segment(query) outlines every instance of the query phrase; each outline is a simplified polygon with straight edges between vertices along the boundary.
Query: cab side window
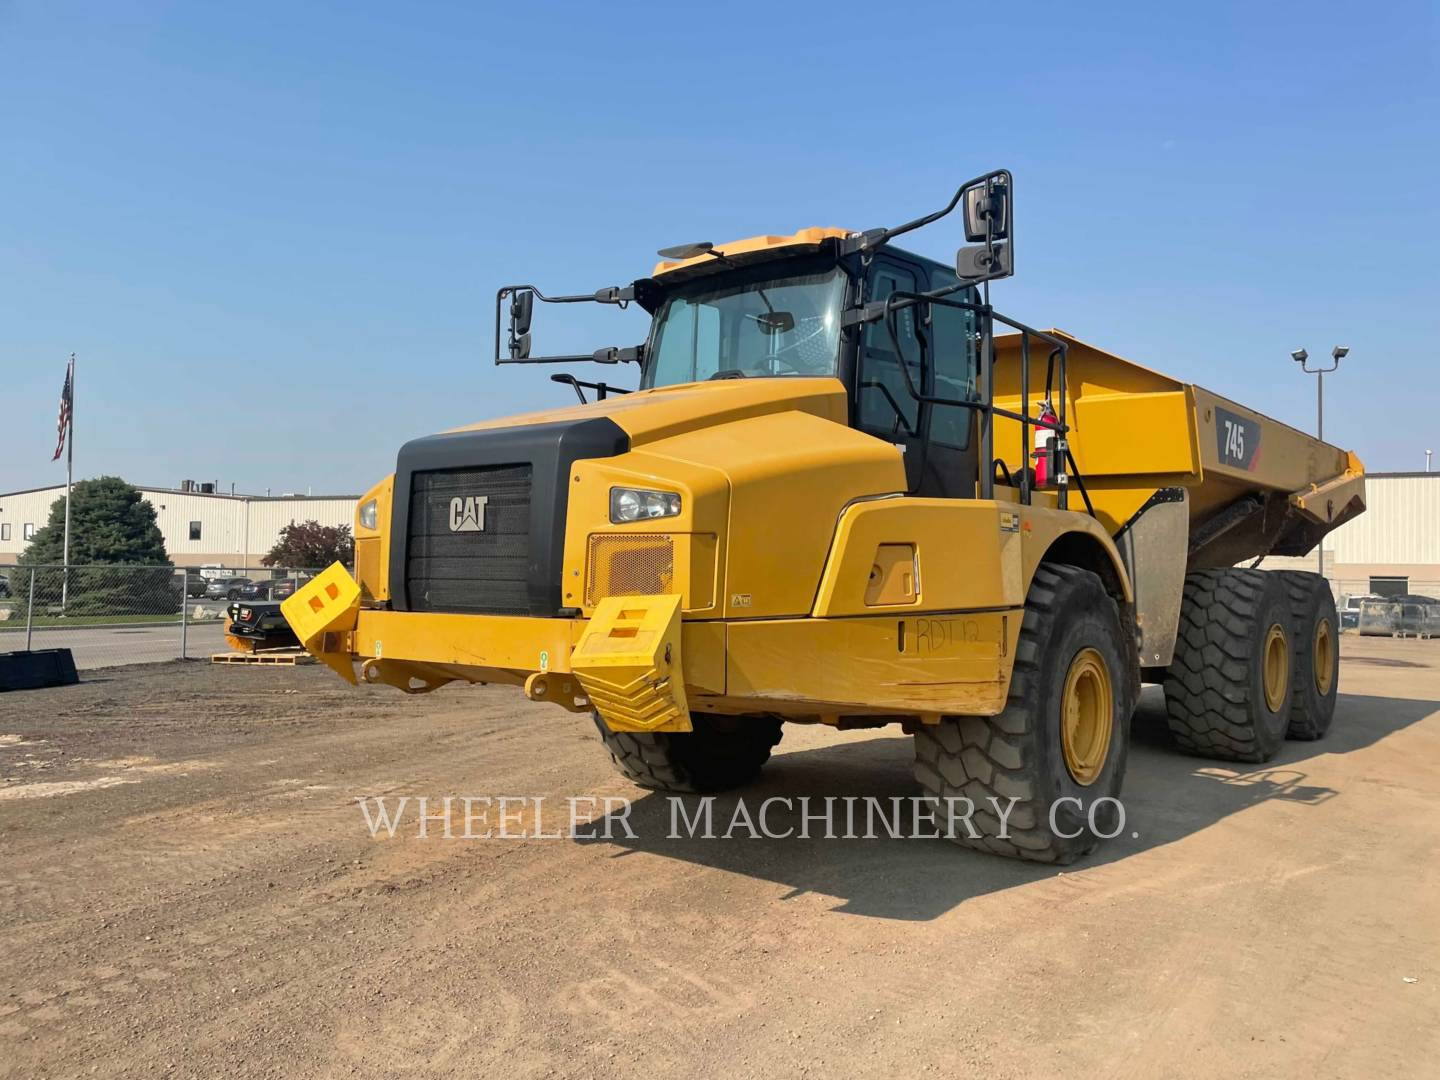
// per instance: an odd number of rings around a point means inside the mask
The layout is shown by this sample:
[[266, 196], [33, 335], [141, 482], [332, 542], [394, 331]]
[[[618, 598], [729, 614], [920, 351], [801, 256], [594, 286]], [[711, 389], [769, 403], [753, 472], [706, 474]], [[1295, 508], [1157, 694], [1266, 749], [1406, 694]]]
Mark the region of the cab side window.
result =
[[[919, 403], [910, 395], [900, 364], [905, 363], [912, 383], [918, 392], [924, 393], [916, 328], [917, 306], [901, 308], [893, 315], [895, 338], [891, 336], [886, 319], [868, 324], [864, 331], [859, 369], [858, 424], [863, 429], [897, 441], [912, 438], [919, 430]], [[873, 301], [884, 300], [896, 292], [919, 292], [915, 273], [901, 266], [876, 263], [868, 298]]]
[[[938, 303], [931, 306], [933, 396], [949, 400], [975, 401], [977, 397], [978, 365], [978, 321], [975, 312]], [[936, 405], [932, 409], [930, 419], [930, 438], [937, 444], [961, 450], [968, 449], [974, 425], [975, 411], [969, 408]], [[949, 287], [960, 280], [952, 274], [938, 270], [932, 273], [933, 288]], [[971, 291], [963, 290], [949, 295], [948, 299], [962, 302], [974, 299]]]

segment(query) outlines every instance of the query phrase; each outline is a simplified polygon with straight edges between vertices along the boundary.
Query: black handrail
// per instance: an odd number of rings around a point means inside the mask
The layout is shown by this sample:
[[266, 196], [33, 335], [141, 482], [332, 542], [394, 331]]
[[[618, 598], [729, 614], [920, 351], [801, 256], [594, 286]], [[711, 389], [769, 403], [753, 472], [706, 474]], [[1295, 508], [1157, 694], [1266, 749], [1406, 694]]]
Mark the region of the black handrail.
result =
[[[990, 304], [951, 300], [945, 296], [898, 290], [884, 299], [881, 315], [897, 356], [907, 392], [920, 405], [967, 408], [975, 410], [983, 417], [980, 455], [987, 463], [993, 460], [993, 435], [989, 423], [996, 415], [1017, 421], [1021, 426], [1022, 452], [1021, 502], [1029, 506], [1031, 498], [1028, 473], [1024, 468], [1030, 445], [1030, 428], [1044, 426], [1053, 430], [1059, 442], [1059, 467], [1056, 474], [1057, 506], [1068, 510], [1069, 477], [1073, 473], [1087, 510], [1094, 517], [1094, 509], [1065, 436], [1069, 433], [1066, 405], [1068, 345], [1057, 337], [996, 313]], [[990, 375], [994, 355], [982, 348], [979, 401], [949, 399], [922, 393], [915, 386], [899, 339], [895, 316], [898, 310], [923, 304], [938, 304], [977, 313], [982, 321], [981, 336], [982, 346], [993, 339], [992, 325], [995, 320], [1022, 333], [1021, 360], [1022, 413], [994, 406]], [[1047, 401], [1053, 401], [1055, 360], [1058, 356], [1060, 390], [1055, 423], [1029, 416], [1029, 339], [1031, 335], [1052, 344], [1047, 373]], [[983, 465], [978, 471], [982, 498], [993, 498], [993, 466]]]
[[591, 382], [579, 379], [569, 373], [551, 374], [550, 381], [570, 386], [574, 389], [582, 404], [588, 404], [582, 388], [594, 389], [597, 393], [596, 401], [602, 401], [606, 399], [608, 394], [626, 394], [634, 392], [630, 389], [613, 386], [604, 382]]

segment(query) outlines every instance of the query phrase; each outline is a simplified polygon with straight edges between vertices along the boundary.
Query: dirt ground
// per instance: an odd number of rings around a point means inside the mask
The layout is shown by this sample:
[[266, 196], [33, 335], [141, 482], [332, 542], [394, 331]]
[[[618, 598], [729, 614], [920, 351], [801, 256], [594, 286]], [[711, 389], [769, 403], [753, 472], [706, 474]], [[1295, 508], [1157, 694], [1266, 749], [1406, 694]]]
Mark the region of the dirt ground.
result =
[[[1126, 789], [1127, 833], [1065, 872], [1008, 862], [932, 840], [668, 839], [669, 806], [613, 775], [587, 718], [524, 703], [507, 688], [448, 688], [426, 698], [345, 686], [322, 668], [221, 668], [192, 662], [105, 670], [76, 687], [0, 696], [0, 1076], [915, 1076], [1429, 1076], [1440, 1053], [1440, 643], [1347, 639], [1336, 728], [1321, 744], [1289, 743], [1277, 761], [1255, 770], [1183, 757], [1166, 744], [1153, 690], [1137, 719]], [[629, 796], [636, 839], [446, 839], [403, 818], [394, 838], [371, 839], [356, 797], [457, 796]], [[792, 726], [748, 804], [770, 795], [911, 795], [909, 740], [892, 731], [846, 733]], [[546, 805], [547, 832], [565, 816]]]

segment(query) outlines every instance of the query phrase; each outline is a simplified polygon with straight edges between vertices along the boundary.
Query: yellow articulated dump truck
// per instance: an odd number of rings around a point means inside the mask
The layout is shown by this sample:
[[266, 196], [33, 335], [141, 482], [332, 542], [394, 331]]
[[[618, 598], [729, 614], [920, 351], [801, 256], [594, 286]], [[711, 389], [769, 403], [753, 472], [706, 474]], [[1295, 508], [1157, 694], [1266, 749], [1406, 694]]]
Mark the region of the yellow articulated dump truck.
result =
[[[424, 693], [451, 682], [514, 684], [531, 700], [590, 713], [618, 770], [642, 787], [709, 793], [751, 782], [791, 722], [858, 728], [898, 724], [915, 739], [915, 776], [943, 831], [961, 843], [1013, 857], [1065, 863], [1095, 847], [1094, 806], [1112, 813], [1125, 770], [1129, 724], [1142, 681], [1163, 682], [1171, 729], [1186, 752], [1261, 763], [1288, 738], [1322, 737], [1335, 709], [1339, 626], [1329, 589], [1317, 575], [1253, 569], [1266, 554], [1300, 555], [1364, 508], [1363, 470], [1357, 458], [1202, 388], [1141, 367], [1059, 331], [1038, 331], [995, 312], [988, 291], [1014, 267], [1013, 177], [1001, 170], [964, 183], [944, 208], [893, 228], [856, 232], [830, 228], [665, 249], [649, 277], [582, 296], [547, 296], [531, 285], [505, 286], [496, 297], [497, 363], [635, 363], [639, 385], [623, 389], [562, 374], [579, 403], [416, 439], [399, 449], [395, 472], [362, 497], [356, 524], [355, 577], [337, 564], [283, 604], [304, 646], [344, 677]], [[531, 355], [531, 324], [537, 303], [637, 304], [653, 317], [644, 345], [566, 357]], [[892, 242], [957, 210], [966, 237], [953, 268], [906, 252]]]

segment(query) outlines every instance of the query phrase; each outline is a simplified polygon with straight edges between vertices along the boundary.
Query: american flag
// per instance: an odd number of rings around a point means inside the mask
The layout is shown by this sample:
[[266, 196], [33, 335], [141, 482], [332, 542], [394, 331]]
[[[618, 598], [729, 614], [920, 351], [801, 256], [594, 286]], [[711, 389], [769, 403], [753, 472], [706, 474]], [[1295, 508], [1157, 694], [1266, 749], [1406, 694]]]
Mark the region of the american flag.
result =
[[57, 422], [58, 430], [58, 443], [51, 461], [58, 460], [64, 449], [66, 437], [72, 418], [73, 400], [73, 377], [74, 357], [72, 356], [67, 367], [67, 373], [63, 387]]

